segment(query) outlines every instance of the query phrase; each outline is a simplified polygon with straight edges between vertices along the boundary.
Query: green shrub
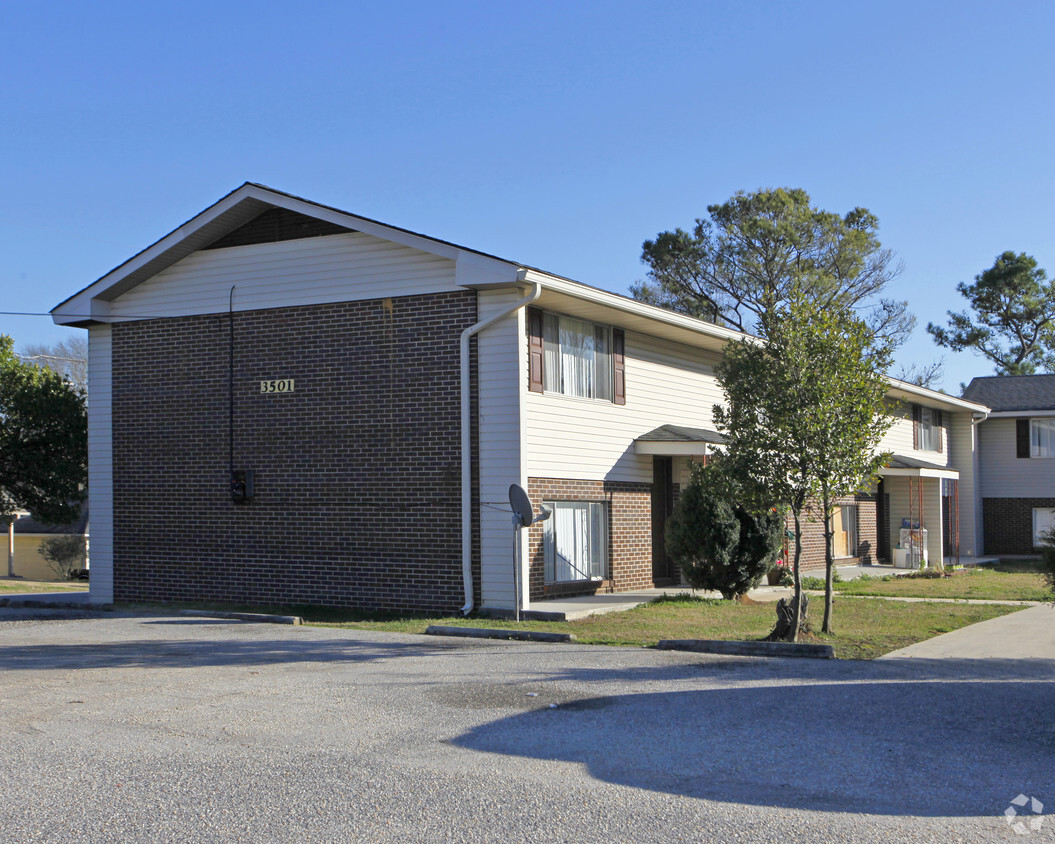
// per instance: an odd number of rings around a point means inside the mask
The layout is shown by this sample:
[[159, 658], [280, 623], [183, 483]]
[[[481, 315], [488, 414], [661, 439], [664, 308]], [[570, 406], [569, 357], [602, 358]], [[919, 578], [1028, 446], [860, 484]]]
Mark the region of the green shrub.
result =
[[724, 471], [719, 459], [706, 466], [693, 465], [691, 481], [682, 492], [666, 529], [666, 550], [693, 588], [718, 591], [727, 599], [735, 598], [758, 585], [781, 551], [784, 529], [783, 513], [772, 507], [749, 508], [740, 505], [746, 496], [737, 482]]
[[62, 580], [68, 580], [73, 579], [84, 564], [85, 554], [85, 541], [83, 535], [71, 534], [62, 534], [47, 537], [40, 543], [39, 552], [53, 572]]

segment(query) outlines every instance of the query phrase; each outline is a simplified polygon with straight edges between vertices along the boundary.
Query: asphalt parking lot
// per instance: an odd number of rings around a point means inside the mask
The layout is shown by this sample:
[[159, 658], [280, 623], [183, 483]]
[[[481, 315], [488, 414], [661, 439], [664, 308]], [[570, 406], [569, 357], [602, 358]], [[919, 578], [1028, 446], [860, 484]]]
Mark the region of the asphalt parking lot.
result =
[[1016, 834], [1003, 812], [1022, 793], [1055, 810], [1055, 660], [906, 659], [863, 662], [738, 658], [637, 649], [420, 637], [179, 617], [72, 614], [65, 619], [29, 611], [0, 611], [0, 701], [4, 763], [0, 768], [0, 828], [11, 841], [777, 841], [1055, 841], [1055, 820], [1021, 809], [1018, 817], [1041, 827]]

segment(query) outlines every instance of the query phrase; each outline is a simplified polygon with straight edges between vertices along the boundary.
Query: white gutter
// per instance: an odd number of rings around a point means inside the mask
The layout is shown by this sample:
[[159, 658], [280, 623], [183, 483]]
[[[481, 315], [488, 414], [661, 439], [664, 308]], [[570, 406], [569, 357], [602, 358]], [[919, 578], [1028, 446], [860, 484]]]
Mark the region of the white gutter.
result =
[[[461, 441], [461, 481], [462, 563], [465, 604], [462, 608], [463, 615], [468, 615], [473, 610], [472, 547], [472, 503], [471, 450], [470, 353], [470, 338], [539, 298], [543, 289], [539, 282], [532, 281], [532, 292], [512, 305], [496, 314], [465, 329], [460, 339]], [[518, 281], [524, 282], [525, 270], [519, 270]]]

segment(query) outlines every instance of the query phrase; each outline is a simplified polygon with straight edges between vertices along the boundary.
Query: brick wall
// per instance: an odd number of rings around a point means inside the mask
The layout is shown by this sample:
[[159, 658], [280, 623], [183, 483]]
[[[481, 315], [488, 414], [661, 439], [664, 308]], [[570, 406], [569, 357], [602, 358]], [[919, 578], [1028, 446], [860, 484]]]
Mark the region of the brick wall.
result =
[[1029, 554], [1034, 553], [1032, 512], [1033, 508], [1055, 508], [1055, 498], [983, 498], [983, 524], [984, 554]]
[[609, 531], [608, 559], [608, 579], [601, 582], [581, 582], [562, 584], [545, 584], [543, 537], [544, 523], [536, 523], [529, 531], [528, 547], [530, 598], [536, 600], [557, 595], [586, 594], [598, 591], [628, 591], [652, 587], [651, 520], [651, 484], [641, 483], [529, 478], [528, 491], [531, 500], [538, 503], [556, 500], [606, 502]]
[[[228, 316], [224, 314], [115, 324], [113, 332], [114, 580], [115, 600], [212, 601], [255, 604], [307, 604], [387, 610], [454, 610], [463, 604], [460, 544], [459, 334], [476, 320], [476, 295], [472, 291], [247, 312], [234, 314], [234, 466], [255, 471], [255, 500], [235, 506], [228, 495]], [[261, 395], [259, 380], [294, 378], [294, 393]]]
[[[878, 539], [876, 502], [873, 496], [862, 496], [839, 499], [838, 503], [856, 505], [858, 509], [858, 544], [856, 557], [838, 560], [838, 565], [871, 564], [876, 562], [877, 544]], [[825, 569], [825, 548], [824, 525], [820, 517], [805, 511], [801, 520], [802, 540], [802, 553], [801, 566], [802, 570], [813, 569]], [[789, 559], [794, 561], [794, 540], [789, 540]], [[795, 526], [790, 514], [787, 520], [787, 528], [793, 531]]]

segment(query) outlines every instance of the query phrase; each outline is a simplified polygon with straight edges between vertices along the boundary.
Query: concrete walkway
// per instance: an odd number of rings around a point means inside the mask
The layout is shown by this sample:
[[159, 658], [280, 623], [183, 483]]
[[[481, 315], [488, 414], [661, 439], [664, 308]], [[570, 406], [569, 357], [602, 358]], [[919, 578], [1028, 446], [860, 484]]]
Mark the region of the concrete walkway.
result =
[[886, 654], [878, 659], [1041, 659], [1055, 661], [1055, 606], [1044, 604], [958, 629]]

